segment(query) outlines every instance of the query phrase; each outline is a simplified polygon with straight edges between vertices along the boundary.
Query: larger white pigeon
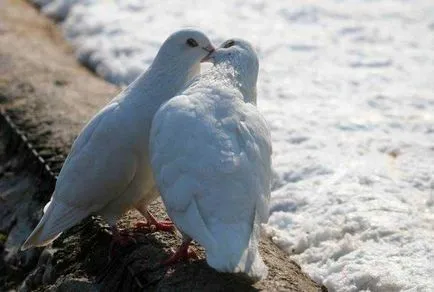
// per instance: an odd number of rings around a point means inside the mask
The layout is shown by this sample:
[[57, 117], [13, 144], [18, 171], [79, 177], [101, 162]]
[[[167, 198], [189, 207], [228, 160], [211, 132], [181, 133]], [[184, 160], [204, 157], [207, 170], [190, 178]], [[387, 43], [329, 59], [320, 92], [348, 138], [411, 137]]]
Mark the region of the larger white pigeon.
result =
[[153, 219], [146, 206], [159, 195], [154, 189], [154, 182], [148, 155], [149, 135], [153, 116], [160, 106], [184, 86], [190, 80], [200, 72], [200, 61], [215, 49], [206, 35], [199, 31], [191, 29], [183, 29], [169, 36], [162, 46], [150, 67], [97, 114], [88, 123], [75, 141], [59, 175], [51, 201], [44, 208], [45, 213], [39, 223], [23, 245], [21, 249], [45, 245], [54, 240], [64, 230], [78, 223], [90, 214], [100, 214], [112, 227], [127, 210], [135, 207], [149, 219]]
[[188, 253], [188, 245], [192, 238], [205, 247], [208, 264], [219, 271], [225, 272], [240, 273], [256, 282], [266, 276], [267, 269], [258, 251], [258, 244], [260, 237], [260, 225], [268, 220], [271, 173], [271, 141], [269, 129], [265, 120], [256, 108], [256, 85], [258, 70], [258, 60], [256, 54], [250, 44], [242, 40], [228, 40], [211, 55], [214, 65], [211, 69], [194, 79], [184, 91], [164, 104], [158, 111], [153, 119], [150, 140], [150, 156], [156, 182], [169, 215], [184, 236], [183, 244], [168, 262], [176, 261]]

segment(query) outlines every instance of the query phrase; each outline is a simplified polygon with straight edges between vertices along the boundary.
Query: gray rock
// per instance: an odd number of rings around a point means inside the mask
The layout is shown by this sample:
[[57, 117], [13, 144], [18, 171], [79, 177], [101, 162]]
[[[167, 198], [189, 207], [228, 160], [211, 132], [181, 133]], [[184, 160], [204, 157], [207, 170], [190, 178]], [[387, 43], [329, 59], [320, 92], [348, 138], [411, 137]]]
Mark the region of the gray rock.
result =
[[85, 278], [73, 278], [69, 279], [60, 279], [60, 281], [57, 281], [55, 286], [51, 287], [48, 291], [53, 292], [97, 292], [98, 290], [95, 285]]

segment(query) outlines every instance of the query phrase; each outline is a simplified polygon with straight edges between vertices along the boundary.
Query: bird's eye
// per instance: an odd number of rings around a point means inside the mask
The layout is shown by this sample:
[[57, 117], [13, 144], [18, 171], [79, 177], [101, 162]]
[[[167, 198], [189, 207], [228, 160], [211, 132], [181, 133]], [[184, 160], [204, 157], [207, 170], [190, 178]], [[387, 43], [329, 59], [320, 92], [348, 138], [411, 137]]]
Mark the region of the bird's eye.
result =
[[186, 44], [191, 47], [197, 47], [198, 45], [197, 41], [192, 38], [188, 38], [190, 39], [187, 39]]
[[233, 40], [229, 40], [224, 44], [223, 48], [228, 48], [234, 45], [235, 43], [235, 41]]

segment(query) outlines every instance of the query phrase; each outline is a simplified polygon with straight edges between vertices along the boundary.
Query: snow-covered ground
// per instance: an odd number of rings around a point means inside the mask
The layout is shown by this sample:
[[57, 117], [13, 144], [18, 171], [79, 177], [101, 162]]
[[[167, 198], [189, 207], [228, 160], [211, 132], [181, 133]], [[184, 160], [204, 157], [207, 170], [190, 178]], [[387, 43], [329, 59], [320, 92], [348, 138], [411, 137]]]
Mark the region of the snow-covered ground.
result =
[[399, 1], [382, 0], [309, 0], [283, 1], [275, 0], [227, 1], [91, 0], [33, 0], [44, 5], [43, 12], [61, 19], [65, 35], [77, 49], [78, 58], [92, 67], [107, 80], [120, 84], [131, 82], [152, 60], [162, 41], [172, 32], [184, 26], [196, 26], [206, 32], [217, 44], [230, 37], [240, 36], [254, 43], [259, 53], [261, 67], [258, 92], [259, 107], [271, 125], [274, 150], [273, 160], [276, 176], [273, 187], [271, 213], [268, 230], [278, 245], [289, 252], [315, 280], [324, 284], [332, 291], [400, 291], [434, 291], [434, 0]]

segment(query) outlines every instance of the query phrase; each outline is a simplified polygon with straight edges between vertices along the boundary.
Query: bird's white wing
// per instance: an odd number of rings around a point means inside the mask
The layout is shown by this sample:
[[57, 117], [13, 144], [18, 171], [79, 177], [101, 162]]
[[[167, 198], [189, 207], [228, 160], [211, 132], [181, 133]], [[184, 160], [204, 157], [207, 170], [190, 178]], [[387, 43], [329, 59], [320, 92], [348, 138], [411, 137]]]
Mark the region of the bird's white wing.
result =
[[[198, 241], [208, 250], [219, 249], [234, 250], [245, 247], [250, 238], [255, 221], [264, 222], [268, 217], [268, 204], [270, 192], [271, 164], [271, 143], [267, 124], [255, 107], [229, 96], [213, 93], [205, 95], [198, 93], [178, 96], [164, 104], [154, 117], [150, 139], [150, 155], [156, 181], [169, 214], [176, 225], [184, 232]], [[235, 246], [220, 246], [223, 244], [232, 244]]]
[[134, 177], [136, 169], [136, 158], [132, 151], [128, 151], [122, 137], [119, 133], [122, 133], [122, 117], [118, 116], [117, 105], [118, 104], [114, 103], [109, 105], [94, 117], [83, 130], [75, 141], [69, 154], [63, 166], [58, 178], [52, 200], [58, 200], [65, 204], [78, 208], [90, 210], [88, 212], [93, 212], [101, 208], [121, 194], [127, 187]]
[[120, 133], [118, 128], [120, 123], [117, 114], [117, 104], [110, 104], [96, 115], [86, 126], [75, 141], [58, 177], [55, 190], [50, 202], [44, 207], [44, 215], [24, 244], [21, 249], [26, 249], [32, 246], [38, 246], [45, 245], [57, 238], [62, 231], [76, 224], [89, 215], [99, 210], [123, 193], [134, 177], [136, 170], [136, 159], [132, 151], [125, 151], [121, 145], [122, 137], [113, 137], [112, 133]]

